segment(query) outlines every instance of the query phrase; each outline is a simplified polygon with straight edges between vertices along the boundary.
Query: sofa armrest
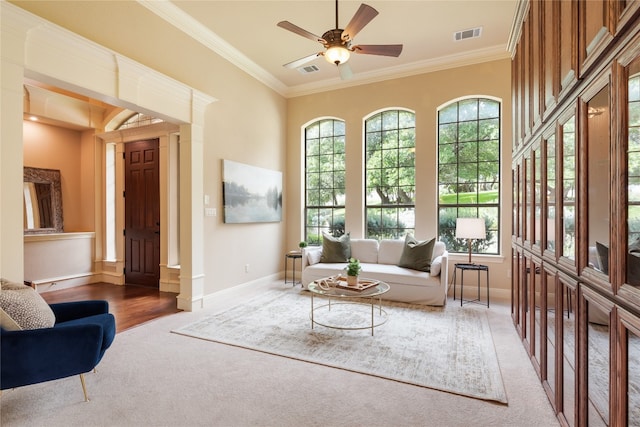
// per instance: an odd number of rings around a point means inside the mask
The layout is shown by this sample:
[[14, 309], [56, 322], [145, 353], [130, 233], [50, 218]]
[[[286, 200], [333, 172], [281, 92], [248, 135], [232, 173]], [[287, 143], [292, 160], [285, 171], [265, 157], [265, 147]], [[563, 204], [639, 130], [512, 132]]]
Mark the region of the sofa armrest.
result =
[[108, 313], [109, 309], [108, 302], [103, 300], [91, 300], [87, 301], [83, 301], [49, 304], [56, 318], [56, 323], [59, 323], [95, 315]]
[[448, 255], [450, 254], [446, 251], [440, 256], [442, 256], [440, 276], [440, 283], [444, 290], [445, 294], [445, 301], [448, 290], [448, 276], [449, 272], [448, 261]]
[[99, 361], [103, 337], [103, 329], [101, 325], [94, 324], [74, 325], [30, 330], [10, 331], [3, 330], [0, 339], [2, 351], [0, 357], [0, 389], [12, 388], [66, 377], [91, 371]]
[[303, 270], [308, 266], [310, 265], [309, 260], [309, 254], [314, 254], [323, 252], [322, 251], [322, 246], [309, 246], [302, 249], [302, 270]]

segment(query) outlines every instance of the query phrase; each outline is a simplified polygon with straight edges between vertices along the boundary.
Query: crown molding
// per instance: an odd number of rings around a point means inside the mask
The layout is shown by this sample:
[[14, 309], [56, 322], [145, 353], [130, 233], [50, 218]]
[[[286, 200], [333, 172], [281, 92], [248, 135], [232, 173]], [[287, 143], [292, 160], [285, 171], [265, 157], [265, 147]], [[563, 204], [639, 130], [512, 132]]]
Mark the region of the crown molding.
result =
[[499, 45], [460, 54], [448, 55], [433, 59], [372, 71], [357, 74], [347, 82], [337, 78], [310, 83], [289, 88], [284, 96], [291, 97], [296, 97], [361, 85], [407, 77], [486, 62], [511, 58], [504, 45]]
[[517, 45], [521, 36], [522, 28], [525, 19], [528, 13], [530, 5], [530, 0], [520, 0], [517, 5], [508, 40], [507, 49], [510, 53], [512, 59], [515, 56], [516, 52]]
[[256, 79], [282, 95], [287, 89], [285, 85], [242, 53], [198, 21], [183, 11], [168, 0], [137, 0], [138, 3], [167, 22], [188, 35]]

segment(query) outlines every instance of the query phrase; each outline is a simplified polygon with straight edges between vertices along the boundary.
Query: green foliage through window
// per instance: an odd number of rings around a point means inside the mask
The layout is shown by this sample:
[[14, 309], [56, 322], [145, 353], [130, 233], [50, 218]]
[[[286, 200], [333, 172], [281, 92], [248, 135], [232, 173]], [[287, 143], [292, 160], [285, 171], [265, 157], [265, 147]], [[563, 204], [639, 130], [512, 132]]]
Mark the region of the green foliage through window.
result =
[[398, 238], [415, 229], [415, 113], [404, 110], [388, 110], [371, 116], [365, 123], [365, 195], [367, 228], [365, 237], [378, 239], [389, 238]]
[[[344, 233], [345, 181], [345, 125], [343, 121], [331, 119], [324, 119], [313, 123], [305, 128], [305, 238], [309, 244], [320, 244], [323, 231], [338, 236]], [[336, 219], [342, 217], [342, 228], [336, 227]]]
[[476, 217], [485, 219], [487, 239], [474, 241], [472, 248], [474, 253], [499, 254], [500, 158], [500, 145], [501, 131], [500, 102], [484, 98], [470, 98], [448, 104], [438, 111], [438, 226], [440, 239], [444, 241], [451, 252], [467, 252], [467, 242], [455, 239], [455, 225], [457, 217]]

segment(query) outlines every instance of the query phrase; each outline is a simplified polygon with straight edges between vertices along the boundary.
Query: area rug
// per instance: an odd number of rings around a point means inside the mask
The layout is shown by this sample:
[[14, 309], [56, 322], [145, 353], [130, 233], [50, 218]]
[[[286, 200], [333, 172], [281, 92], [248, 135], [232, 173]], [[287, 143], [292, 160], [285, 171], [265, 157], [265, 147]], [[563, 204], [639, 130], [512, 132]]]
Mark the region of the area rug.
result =
[[[356, 330], [332, 329], [317, 325], [311, 329], [310, 312], [311, 303], [309, 292], [290, 289], [270, 290], [233, 308], [210, 316], [172, 332], [188, 336], [232, 345], [286, 357], [480, 399], [507, 404], [507, 399], [486, 313], [471, 307], [450, 307], [437, 308], [397, 303], [383, 302], [383, 308], [387, 314], [386, 322], [375, 329], [373, 337], [370, 329]], [[345, 324], [354, 324], [372, 316], [370, 306], [331, 305], [331, 315], [341, 317]], [[325, 308], [316, 310], [316, 316], [326, 315]], [[325, 301], [317, 297], [314, 304], [321, 306]], [[376, 323], [380, 313], [376, 310]]]

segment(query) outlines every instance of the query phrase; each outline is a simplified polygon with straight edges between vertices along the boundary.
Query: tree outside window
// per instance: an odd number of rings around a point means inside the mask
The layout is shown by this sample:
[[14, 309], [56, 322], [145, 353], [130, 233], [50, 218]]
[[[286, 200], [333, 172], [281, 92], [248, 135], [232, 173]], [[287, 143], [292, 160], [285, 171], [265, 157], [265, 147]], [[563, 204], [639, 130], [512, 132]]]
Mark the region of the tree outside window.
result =
[[488, 237], [484, 240], [475, 240], [472, 249], [474, 253], [499, 254], [500, 158], [500, 102], [485, 98], [470, 98], [447, 104], [438, 111], [438, 195], [439, 237], [446, 244], [449, 251], [463, 253], [467, 251], [467, 242], [455, 238], [456, 217], [484, 218]]
[[345, 196], [345, 125], [343, 121], [332, 119], [324, 119], [314, 122], [305, 128], [305, 191], [306, 195], [305, 210], [305, 240], [310, 244], [320, 244], [322, 239], [322, 231], [337, 236], [344, 234]]
[[367, 223], [366, 238], [400, 238], [407, 233], [413, 233], [415, 226], [415, 113], [404, 110], [387, 110], [374, 115], [365, 121], [365, 135], [366, 219]]

